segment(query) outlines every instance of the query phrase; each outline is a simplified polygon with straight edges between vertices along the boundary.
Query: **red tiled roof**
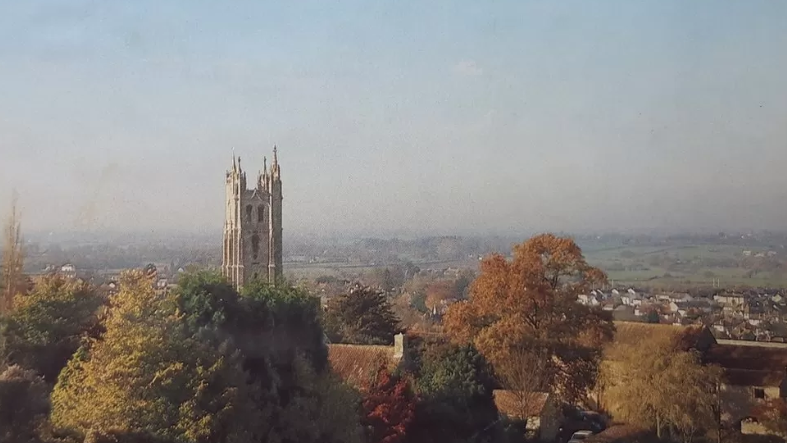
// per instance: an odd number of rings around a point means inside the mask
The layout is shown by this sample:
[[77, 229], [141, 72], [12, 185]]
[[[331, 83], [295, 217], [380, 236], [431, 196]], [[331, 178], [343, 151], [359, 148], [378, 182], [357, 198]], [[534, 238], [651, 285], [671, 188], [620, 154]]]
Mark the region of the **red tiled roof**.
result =
[[391, 367], [395, 362], [393, 357], [394, 351], [394, 346], [348, 345], [350, 344], [329, 344], [328, 349], [328, 360], [333, 371], [342, 379], [353, 386], [360, 387], [373, 379], [382, 366]]
[[515, 391], [507, 390], [494, 390], [493, 393], [495, 404], [499, 412], [509, 417], [521, 419], [532, 417], [539, 416], [544, 408], [549, 397], [549, 393], [535, 392], [531, 393], [529, 398], [525, 399], [526, 403], [524, 406], [528, 409], [523, 412], [522, 398], [518, 396]]

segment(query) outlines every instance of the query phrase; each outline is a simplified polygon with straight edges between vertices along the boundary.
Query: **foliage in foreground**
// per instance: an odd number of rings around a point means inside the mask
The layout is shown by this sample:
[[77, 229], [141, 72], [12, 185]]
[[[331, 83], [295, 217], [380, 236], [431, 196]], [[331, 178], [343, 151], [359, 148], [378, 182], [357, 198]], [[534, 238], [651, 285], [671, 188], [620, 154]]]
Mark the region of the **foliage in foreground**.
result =
[[2, 333], [4, 358], [10, 363], [34, 370], [50, 383], [54, 383], [59, 373], [80, 345], [82, 338], [88, 334], [97, 334], [99, 319], [97, 314], [104, 301], [88, 284], [80, 281], [66, 280], [58, 276], [45, 276], [38, 280], [30, 293], [17, 295], [14, 301], [14, 309], [5, 319]]
[[0, 374], [0, 442], [16, 443], [31, 442], [37, 441], [38, 430], [45, 422], [49, 409], [48, 388], [42, 379], [31, 370], [25, 370], [18, 366], [8, 366]]
[[325, 370], [325, 352], [314, 299], [291, 288], [251, 285], [241, 298], [219, 275], [200, 273], [184, 277], [180, 291], [168, 298], [158, 298], [140, 272], [124, 274], [120, 293], [113, 298], [103, 337], [92, 341], [78, 351], [61, 374], [52, 396], [52, 422], [57, 429], [75, 432], [88, 439], [131, 438], [146, 436], [164, 441], [215, 442], [357, 442], [361, 435], [357, 410], [341, 406], [357, 404], [358, 400], [353, 391], [334, 379]]
[[408, 441], [419, 442], [486, 442], [493, 441], [497, 429], [498, 414], [492, 395], [494, 384], [491, 369], [483, 356], [471, 346], [448, 344], [431, 344], [418, 351], [422, 356], [413, 359], [413, 371], [415, 392], [419, 399]]
[[386, 368], [382, 367], [378, 371], [374, 380], [363, 392], [362, 411], [362, 424], [365, 430], [366, 441], [384, 443], [399, 443], [406, 442], [410, 427], [413, 421], [417, 399], [411, 389], [407, 380], [390, 373]]

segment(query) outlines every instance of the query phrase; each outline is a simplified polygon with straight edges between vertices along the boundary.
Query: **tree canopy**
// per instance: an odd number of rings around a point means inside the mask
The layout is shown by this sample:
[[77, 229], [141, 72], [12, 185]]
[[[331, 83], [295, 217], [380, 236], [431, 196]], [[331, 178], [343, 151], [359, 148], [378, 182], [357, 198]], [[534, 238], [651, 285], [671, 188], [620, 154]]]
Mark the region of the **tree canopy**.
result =
[[30, 293], [17, 296], [14, 303], [14, 309], [5, 319], [2, 334], [5, 358], [10, 362], [35, 371], [52, 384], [56, 381], [57, 376], [79, 346], [81, 339], [91, 333], [95, 333], [99, 325], [98, 310], [105, 301], [86, 283], [75, 280], [66, 280], [57, 276], [46, 276], [38, 280]]
[[402, 443], [407, 441], [409, 430], [414, 418], [417, 399], [411, 389], [407, 380], [392, 374], [384, 367], [379, 369], [375, 379], [365, 390], [362, 405], [362, 423], [365, 428], [367, 441], [378, 443]]
[[124, 274], [120, 282], [121, 291], [113, 298], [103, 338], [88, 344], [75, 355], [61, 374], [52, 396], [53, 404], [52, 420], [55, 426], [73, 430], [85, 435], [96, 432], [148, 433], [159, 438], [188, 441], [219, 442], [245, 441], [250, 437], [263, 434], [264, 415], [251, 402], [257, 393], [247, 385], [239, 354], [229, 347], [209, 340], [197, 340], [182, 322], [168, 300], [157, 297], [143, 273], [137, 271]]
[[433, 344], [424, 346], [421, 359], [415, 359], [413, 368], [415, 392], [419, 399], [416, 409], [409, 441], [430, 442], [456, 441], [461, 442], [478, 442], [493, 441], [498, 414], [493, 397], [494, 380], [491, 369], [483, 356], [470, 345]]
[[356, 344], [391, 344], [395, 334], [399, 332], [399, 320], [393, 312], [392, 306], [386, 295], [372, 288], [357, 284], [348, 294], [335, 297], [329, 301], [324, 317], [324, 324], [327, 333], [332, 342], [338, 342]]
[[221, 442], [340, 443], [360, 443], [362, 437], [357, 394], [325, 370], [326, 358], [317, 300], [294, 288], [259, 284], [248, 285], [241, 296], [219, 275], [203, 272], [182, 276], [180, 288], [168, 297], [157, 297], [143, 271], [125, 273], [120, 284], [120, 292], [112, 298], [104, 334], [85, 343], [74, 355], [61, 373], [52, 395], [52, 423], [59, 432], [72, 432], [88, 441], [102, 441]]
[[720, 368], [702, 365], [699, 352], [687, 348], [681, 338], [670, 334], [652, 334], [635, 345], [618, 342], [607, 350], [607, 359], [600, 377], [604, 380], [604, 404], [617, 419], [655, 429], [658, 433], [667, 428], [676, 429], [680, 434], [673, 436], [688, 443], [700, 430], [711, 430], [716, 428], [717, 389], [721, 376]]
[[49, 409], [48, 388], [43, 379], [33, 371], [24, 369], [16, 365], [11, 365], [0, 372], [0, 443], [24, 443], [37, 441], [37, 432], [44, 422]]
[[512, 261], [499, 254], [494, 254], [482, 260], [480, 274], [471, 286], [469, 301], [452, 305], [444, 320], [446, 330], [459, 342], [472, 343], [497, 368], [507, 366], [522, 350], [545, 356], [548, 366], [545, 371], [548, 386], [569, 400], [581, 397], [595, 382], [603, 344], [611, 340], [614, 332], [611, 316], [597, 308], [593, 308], [576, 303], [577, 296], [606, 281], [605, 273], [587, 264], [580, 249], [573, 240], [544, 233], [514, 247]]

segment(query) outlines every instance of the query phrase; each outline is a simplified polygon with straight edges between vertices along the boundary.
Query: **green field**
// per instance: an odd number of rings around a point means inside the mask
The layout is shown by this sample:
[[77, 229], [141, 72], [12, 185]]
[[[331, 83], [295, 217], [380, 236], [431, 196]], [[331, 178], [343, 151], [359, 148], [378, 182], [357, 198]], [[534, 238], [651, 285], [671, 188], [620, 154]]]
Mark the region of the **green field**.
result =
[[[617, 286], [631, 285], [636, 286], [711, 286], [715, 284], [722, 287], [739, 286], [762, 287], [787, 287], [787, 275], [781, 254], [772, 257], [757, 259], [743, 256], [743, 247], [736, 245], [681, 245], [679, 246], [618, 246], [585, 250], [585, 256], [589, 263], [606, 271], [611, 283]], [[753, 254], [766, 251], [753, 249]]]
[[[629, 286], [643, 287], [680, 288], [701, 286], [734, 287], [787, 287], [787, 253], [779, 248], [773, 257], [764, 258], [744, 257], [744, 249], [751, 250], [754, 254], [768, 251], [762, 248], [745, 248], [739, 245], [716, 244], [635, 246], [616, 244], [596, 244], [583, 249], [586, 259], [591, 265], [601, 268], [606, 272], [611, 283], [618, 287]], [[352, 279], [372, 271], [378, 266], [362, 265], [353, 265], [338, 263], [287, 263], [287, 276], [295, 280], [311, 280], [323, 275]], [[475, 268], [478, 262], [466, 261], [460, 262], [423, 263], [417, 265], [424, 269], [431, 267], [437, 269], [446, 267]]]

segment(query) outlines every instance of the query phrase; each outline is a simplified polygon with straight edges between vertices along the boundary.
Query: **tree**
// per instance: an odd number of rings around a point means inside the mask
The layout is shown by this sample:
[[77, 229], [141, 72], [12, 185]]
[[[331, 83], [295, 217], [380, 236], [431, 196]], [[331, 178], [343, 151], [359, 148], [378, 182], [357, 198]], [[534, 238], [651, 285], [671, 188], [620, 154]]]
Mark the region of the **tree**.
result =
[[670, 334], [653, 334], [635, 345], [617, 343], [607, 350], [608, 363], [604, 368], [603, 378], [608, 381], [605, 396], [615, 417], [627, 422], [636, 423], [655, 429], [660, 437], [662, 429], [671, 428], [677, 430], [684, 442], [690, 442], [699, 430], [711, 430], [716, 426], [715, 411], [717, 403], [717, 389], [721, 375], [719, 368], [702, 365], [699, 353], [692, 349], [687, 350], [681, 338]]
[[492, 441], [498, 417], [498, 413], [493, 398], [494, 381], [490, 367], [482, 355], [470, 345], [432, 344], [425, 347], [420, 358], [414, 359], [415, 393], [419, 397], [408, 441], [419, 442], [441, 442], [446, 441], [485, 442]]
[[399, 266], [393, 267], [375, 268], [368, 277], [368, 284], [379, 289], [385, 293], [390, 293], [393, 289], [403, 286], [405, 279], [405, 269]]
[[475, 277], [474, 271], [470, 270], [463, 270], [457, 279], [454, 284], [454, 293], [456, 298], [463, 299], [467, 297], [467, 293], [471, 284]]
[[366, 429], [367, 441], [378, 443], [398, 443], [406, 441], [408, 430], [413, 420], [415, 412], [416, 398], [405, 379], [393, 376], [385, 367], [379, 369], [375, 379], [365, 390], [362, 405], [362, 423]]
[[393, 313], [391, 304], [384, 294], [373, 289], [356, 284], [349, 294], [333, 298], [328, 303], [324, 318], [324, 323], [326, 331], [332, 341], [359, 344], [392, 344], [394, 335], [399, 331], [399, 320]]
[[443, 302], [455, 298], [454, 289], [454, 284], [451, 282], [443, 280], [445, 281], [436, 281], [429, 284], [426, 289], [426, 307], [431, 310], [433, 308], [440, 305]]
[[13, 307], [13, 300], [17, 293], [22, 291], [26, 286], [23, 275], [24, 257], [24, 253], [21, 234], [21, 223], [17, 209], [17, 198], [15, 194], [12, 203], [11, 213], [6, 223], [3, 240], [2, 261], [0, 272], [0, 314], [9, 312]]
[[525, 350], [518, 350], [513, 353], [510, 359], [506, 361], [504, 365], [499, 366], [496, 371], [498, 377], [505, 388], [511, 392], [518, 417], [528, 417], [539, 399], [541, 393], [548, 390], [549, 370], [547, 362], [548, 357], [544, 352], [536, 353]]
[[338, 381], [329, 373], [317, 374], [306, 359], [297, 356], [292, 365], [293, 384], [285, 395], [287, 399], [281, 404], [281, 408], [275, 413], [273, 431], [266, 441], [279, 441], [291, 443], [361, 443], [362, 435], [358, 411], [359, 398], [356, 391]]
[[257, 387], [254, 405], [259, 410], [264, 411], [266, 428], [263, 440], [287, 443], [322, 443], [359, 442], [362, 437], [357, 406], [360, 401], [356, 392], [336, 379], [327, 370], [327, 349], [324, 344], [324, 336], [319, 320], [319, 300], [300, 290], [283, 284], [277, 286], [255, 281], [245, 287], [239, 296], [221, 275], [205, 272], [184, 275], [173, 299], [183, 317], [183, 321], [193, 330], [206, 330], [235, 344], [239, 350], [249, 384]]
[[514, 247], [512, 262], [499, 254], [493, 254], [482, 261], [480, 276], [472, 283], [469, 301], [452, 305], [444, 320], [446, 330], [456, 341], [473, 343], [495, 368], [504, 366], [523, 350], [546, 356], [548, 379], [546, 383], [551, 390], [563, 395], [566, 400], [581, 398], [595, 382], [603, 344], [611, 340], [614, 329], [609, 313], [577, 303], [577, 296], [606, 281], [604, 272], [587, 264], [579, 247], [570, 239], [543, 234]]
[[227, 343], [214, 341], [210, 329], [199, 335], [192, 335], [169, 299], [158, 298], [142, 271], [129, 271], [122, 276], [119, 293], [113, 298], [106, 324], [106, 331], [101, 340], [95, 340], [78, 350], [60, 376], [52, 395], [53, 409], [51, 418], [56, 427], [75, 431], [83, 436], [93, 433], [148, 434], [156, 438], [198, 442], [236, 442], [253, 440], [265, 434], [268, 423], [263, 411], [255, 406], [253, 400], [262, 394], [253, 386], [247, 385], [239, 353]]
[[31, 370], [27, 370], [15, 365], [4, 368], [0, 376], [0, 443], [20, 443], [37, 441], [37, 430], [45, 420], [49, 409], [48, 388], [42, 379]]
[[79, 346], [82, 338], [97, 328], [99, 323], [97, 312], [104, 301], [87, 283], [67, 280], [57, 276], [47, 276], [41, 278], [34, 286], [30, 293], [15, 299], [14, 308], [5, 321], [2, 333], [5, 357], [8, 361], [33, 370], [40, 374], [50, 383], [55, 383], [57, 376]]
[[787, 436], [787, 401], [783, 398], [775, 398], [768, 401], [755, 410], [755, 416], [757, 416], [762, 424], [771, 432], [777, 435]]

